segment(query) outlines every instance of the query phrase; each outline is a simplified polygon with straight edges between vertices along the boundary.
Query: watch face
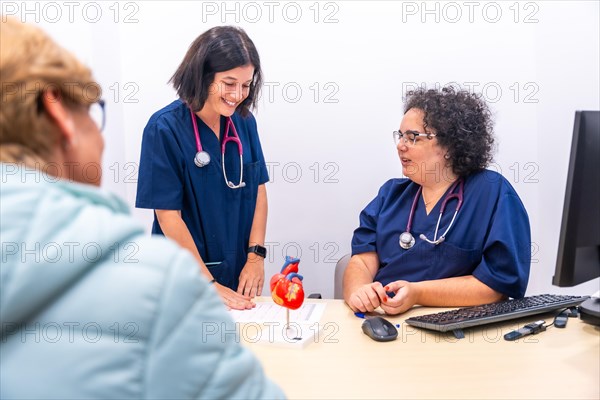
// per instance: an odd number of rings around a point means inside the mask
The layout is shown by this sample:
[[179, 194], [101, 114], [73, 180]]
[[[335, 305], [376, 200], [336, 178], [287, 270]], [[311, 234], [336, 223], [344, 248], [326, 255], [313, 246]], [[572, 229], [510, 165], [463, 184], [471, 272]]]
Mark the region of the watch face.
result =
[[266, 248], [262, 246], [258, 245], [251, 247], [248, 252], [252, 252], [263, 258], [266, 258]]
[[266, 248], [265, 248], [261, 246], [256, 246], [256, 254], [264, 258], [266, 258]]

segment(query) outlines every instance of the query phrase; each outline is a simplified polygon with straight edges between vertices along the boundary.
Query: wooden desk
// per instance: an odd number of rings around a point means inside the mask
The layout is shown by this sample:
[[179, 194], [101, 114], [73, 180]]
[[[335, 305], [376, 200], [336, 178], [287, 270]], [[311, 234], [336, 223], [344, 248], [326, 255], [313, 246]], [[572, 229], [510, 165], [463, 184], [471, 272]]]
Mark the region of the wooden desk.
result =
[[[428, 308], [416, 308], [400, 316], [387, 318], [395, 324], [400, 324], [398, 339], [392, 342], [375, 342], [362, 333], [361, 322], [341, 300], [306, 300], [326, 303], [327, 307], [321, 320], [322, 332], [316, 343], [311, 343], [303, 349], [277, 347], [261, 344], [246, 343], [262, 362], [268, 376], [281, 386], [290, 399], [418, 399], [471, 399], [600, 399], [600, 329], [574, 318], [569, 319], [566, 329], [550, 327], [547, 331], [512, 342], [504, 341], [503, 335], [528, 323], [541, 319], [551, 323], [552, 315], [544, 314], [514, 321], [465, 330], [466, 338], [458, 340], [450, 333], [442, 334], [411, 327], [403, 322], [408, 317], [443, 310]], [[295, 365], [294, 372], [290, 371], [291, 365]]]

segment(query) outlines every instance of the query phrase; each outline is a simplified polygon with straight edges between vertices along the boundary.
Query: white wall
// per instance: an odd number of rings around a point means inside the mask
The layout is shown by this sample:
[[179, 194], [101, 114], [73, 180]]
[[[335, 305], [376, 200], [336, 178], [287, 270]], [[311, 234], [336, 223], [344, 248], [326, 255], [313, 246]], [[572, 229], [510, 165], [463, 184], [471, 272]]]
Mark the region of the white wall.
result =
[[[213, 25], [236, 24], [246, 29], [260, 51], [266, 83], [257, 116], [262, 143], [270, 168], [268, 240], [271, 251], [267, 263], [267, 277], [280, 268], [285, 250], [291, 255], [301, 255], [306, 290], [332, 296], [334, 262], [350, 250], [351, 235], [358, 222], [358, 214], [383, 182], [402, 173], [390, 133], [400, 125], [403, 92], [412, 85], [456, 82], [484, 93], [495, 113], [498, 150], [494, 166], [516, 187], [530, 215], [535, 253], [528, 294], [546, 292], [587, 294], [598, 290], [599, 280], [562, 290], [551, 285], [556, 257], [574, 112], [578, 109], [600, 109], [599, 3], [595, 1], [401, 2], [384, 1], [234, 2], [151, 1], [121, 2], [3, 2], [1, 13], [39, 24], [91, 66], [102, 85], [108, 105], [104, 186], [124, 196], [133, 207], [142, 130], [151, 114], [176, 97], [167, 82], [194, 38]], [[134, 215], [150, 227], [151, 211], [135, 210]]]

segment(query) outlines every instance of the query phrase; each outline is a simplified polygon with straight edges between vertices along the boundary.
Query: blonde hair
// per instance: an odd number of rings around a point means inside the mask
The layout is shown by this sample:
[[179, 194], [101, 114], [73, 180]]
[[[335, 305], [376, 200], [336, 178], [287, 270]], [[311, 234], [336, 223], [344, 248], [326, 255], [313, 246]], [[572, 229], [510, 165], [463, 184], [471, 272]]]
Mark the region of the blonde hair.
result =
[[[82, 105], [87, 106], [97, 101], [102, 93], [98, 83], [93, 79], [91, 71], [66, 50], [53, 41], [50, 37], [37, 27], [22, 23], [13, 18], [2, 16], [0, 23], [0, 75], [1, 79], [0, 122], [0, 146], [20, 146], [37, 156], [44, 158], [52, 152], [59, 143], [60, 136], [56, 126], [44, 110], [42, 96], [55, 96], [66, 106]], [[47, 97], [51, 101], [58, 101], [52, 97]]]

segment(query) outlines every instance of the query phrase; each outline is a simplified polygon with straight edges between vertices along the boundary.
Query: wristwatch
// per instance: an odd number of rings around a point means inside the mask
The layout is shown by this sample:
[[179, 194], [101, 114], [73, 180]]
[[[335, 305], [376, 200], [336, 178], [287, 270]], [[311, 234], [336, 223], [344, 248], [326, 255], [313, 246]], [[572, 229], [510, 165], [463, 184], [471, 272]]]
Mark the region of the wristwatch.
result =
[[259, 256], [263, 258], [266, 258], [267, 253], [267, 249], [264, 247], [259, 245], [255, 245], [248, 248], [247, 252], [250, 253], [254, 253]]

